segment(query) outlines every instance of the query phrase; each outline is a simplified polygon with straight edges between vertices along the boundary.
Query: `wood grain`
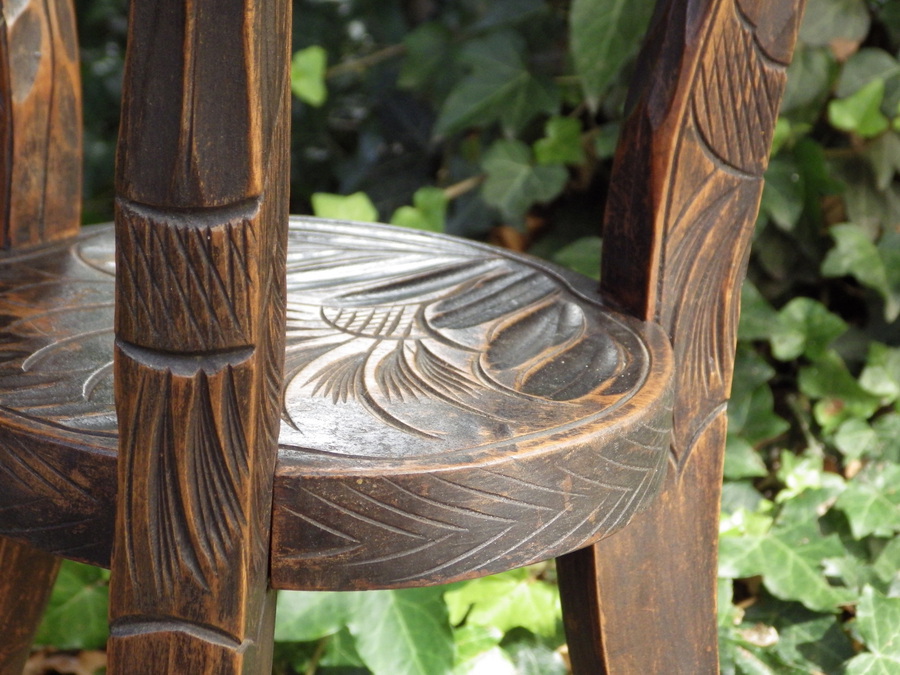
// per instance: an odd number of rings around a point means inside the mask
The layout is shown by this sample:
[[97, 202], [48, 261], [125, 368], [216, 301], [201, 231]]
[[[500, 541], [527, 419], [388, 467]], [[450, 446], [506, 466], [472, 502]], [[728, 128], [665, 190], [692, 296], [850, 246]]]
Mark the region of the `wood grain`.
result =
[[0, 578], [0, 666], [0, 675], [21, 675], [30, 652], [31, 646], [45, 607], [50, 597], [61, 559], [24, 542], [0, 537], [0, 569], [4, 570]]
[[73, 7], [70, 0], [4, 0], [0, 5], [0, 174], [1, 205], [0, 248], [30, 246], [71, 236], [79, 230], [81, 209], [81, 90]]
[[[727, 403], [731, 383], [741, 280], [758, 207], [771, 139], [803, 3], [766, 0], [660, 2], [642, 53], [617, 156], [606, 217], [601, 286], [607, 298], [637, 316], [658, 321], [671, 335], [676, 357], [676, 388], [670, 468], [662, 498], [624, 532], [560, 560], [561, 585], [575, 672], [717, 673], [716, 628], [716, 540]], [[641, 570], [640, 574], [621, 575], [620, 569]]]
[[284, 265], [287, 210], [290, 5], [286, 2], [170, 2], [131, 3], [122, 126], [118, 150], [116, 221], [116, 292], [114, 378], [119, 437], [117, 520], [110, 593], [110, 672], [262, 672], [270, 670], [275, 597], [268, 584], [269, 529], [284, 346]]
[[[596, 301], [595, 282], [537, 260], [473, 243], [381, 226], [294, 219], [288, 234], [286, 370], [273, 510], [273, 585], [285, 588], [329, 588], [418, 585], [484, 574], [573, 548], [615, 530], [653, 499], [663, 480], [670, 421], [672, 354], [663, 331], [611, 312]], [[108, 565], [118, 426], [113, 400], [113, 284], [116, 254], [110, 229], [89, 229], [75, 242], [28, 254], [8, 255], [0, 270], [0, 313], [18, 317], [0, 330], [0, 465], [10, 489], [0, 495], [4, 529], [66, 556]], [[150, 373], [134, 374], [132, 393], [154, 409], [142, 435], [189, 436], [189, 430], [212, 427], [233, 403], [235, 372], [187, 381], [199, 363], [217, 373], [234, 367], [249, 353], [241, 349], [177, 358], [123, 342], [121, 347], [150, 367]], [[226, 485], [243, 472], [242, 452], [218, 462], [212, 447], [231, 431], [223, 427], [189, 459], [169, 452], [161, 461], [177, 466], [178, 482], [161, 486], [152, 523], [159, 538], [185, 535], [192, 552], [188, 574], [208, 578], [206, 551], [220, 551], [224, 525], [209, 516], [197, 486], [188, 479], [198, 471]], [[205, 522], [198, 534], [170, 516], [172, 503], [193, 503]], [[188, 415], [183, 422], [163, 424], [173, 411], [147, 392], [168, 391]], [[150, 458], [142, 456], [128, 475], [155, 475]], [[162, 341], [172, 326], [164, 324], [147, 338]], [[166, 283], [172, 288], [190, 277], [179, 271]], [[223, 498], [223, 512], [232, 511], [233, 499]]]

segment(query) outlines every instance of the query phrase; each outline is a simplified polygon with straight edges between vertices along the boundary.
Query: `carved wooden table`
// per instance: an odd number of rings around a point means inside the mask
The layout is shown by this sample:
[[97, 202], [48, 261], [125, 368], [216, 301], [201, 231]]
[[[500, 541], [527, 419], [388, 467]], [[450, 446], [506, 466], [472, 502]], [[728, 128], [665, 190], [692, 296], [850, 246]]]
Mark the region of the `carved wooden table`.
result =
[[[457, 240], [379, 226], [293, 219], [289, 233], [286, 370], [274, 504], [271, 578], [278, 588], [333, 589], [403, 586], [452, 580], [509, 568], [586, 544], [619, 528], [657, 492], [664, 476], [670, 426], [672, 357], [662, 330], [600, 308], [592, 281], [540, 261]], [[0, 468], [5, 478], [0, 510], [16, 513], [3, 530], [63, 556], [108, 567], [113, 532], [117, 435], [112, 382], [115, 255], [112, 228], [89, 228], [77, 241], [6, 258], [0, 266], [0, 312], [5, 316], [0, 367]], [[229, 511], [228, 486], [240, 468], [240, 457], [216, 458], [220, 449], [210, 419], [230, 414], [197, 397], [191, 421], [209, 437], [209, 454], [178, 468], [188, 489], [161, 491], [156, 536], [196, 542], [192, 559], [221, 549]], [[178, 499], [201, 500], [203, 481], [219, 484], [220, 502], [200, 509], [204, 520], [185, 521]], [[136, 307], [163, 321], [161, 288], [148, 284]], [[202, 284], [209, 294], [225, 293], [224, 275]], [[202, 233], [184, 246], [203, 246]], [[155, 570], [175, 569], [159, 560]], [[148, 437], [165, 429], [146, 429]]]
[[[576, 673], [716, 673], [715, 595], [717, 515], [740, 286], [779, 103], [804, 0], [660, 0], [637, 65], [607, 198], [600, 302], [595, 282], [536, 260], [444, 237], [374, 226], [301, 219], [288, 222], [291, 4], [286, 0], [132, 1], [117, 163], [116, 226], [77, 234], [80, 152], [77, 50], [69, 1], [0, 0], [0, 178], [6, 201], [0, 262], [0, 522], [0, 674], [20, 670], [62, 556], [110, 567], [110, 672], [251, 673], [270, 669], [276, 588], [339, 589], [415, 586], [483, 575], [559, 555], [557, 570], [573, 668]], [[646, 509], [617, 535], [589, 546]]]

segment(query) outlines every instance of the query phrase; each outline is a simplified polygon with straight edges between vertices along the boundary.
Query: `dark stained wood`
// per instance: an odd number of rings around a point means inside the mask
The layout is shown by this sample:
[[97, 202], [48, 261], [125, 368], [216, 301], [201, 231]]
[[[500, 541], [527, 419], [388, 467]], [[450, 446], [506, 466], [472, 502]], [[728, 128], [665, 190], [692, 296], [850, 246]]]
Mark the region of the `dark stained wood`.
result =
[[[609, 312], [595, 301], [594, 282], [536, 260], [445, 237], [369, 225], [336, 224], [296, 218], [288, 234], [288, 306], [285, 391], [274, 502], [272, 582], [280, 588], [331, 588], [415, 585], [483, 574], [567, 550], [617, 529], [653, 498], [662, 481], [669, 427], [671, 352], [662, 330]], [[94, 564], [108, 565], [115, 480], [116, 419], [112, 378], [114, 241], [109, 228], [90, 228], [73, 243], [8, 258], [0, 268], [0, 313], [19, 316], [0, 332], [0, 435], [8, 452], [0, 455], [0, 471], [13, 478], [0, 500], [5, 525], [47, 549]], [[336, 531], [361, 542], [351, 546]]]
[[[617, 160], [606, 222], [601, 304], [591, 281], [536, 260], [445, 237], [373, 226], [298, 219], [287, 233], [289, 2], [278, 0], [133, 2], [118, 160], [116, 225], [77, 236], [79, 128], [74, 29], [66, 0], [0, 2], [1, 183], [6, 191], [5, 253], [0, 255], [0, 533], [28, 544], [0, 538], [0, 562], [24, 560], [0, 586], [0, 601], [16, 615], [14, 587], [46, 597], [57, 563], [52, 554], [112, 567], [110, 673], [269, 671], [275, 588], [340, 589], [418, 586], [487, 574], [580, 549], [558, 561], [571, 653], [576, 673], [716, 673], [715, 550], [722, 457], [740, 281], [802, 0], [662, 0], [639, 65]], [[20, 658], [38, 618], [34, 610], [0, 647], [7, 663]]]
[[0, 675], [21, 675], [43, 612], [48, 601], [57, 575], [61, 559], [27, 543], [0, 537], [0, 633]]
[[28, 246], [71, 236], [79, 230], [81, 209], [81, 90], [72, 0], [3, 0], [0, 4], [0, 191], [0, 248]]
[[131, 3], [117, 178], [114, 381], [119, 437], [116, 537], [111, 559], [109, 669], [111, 673], [220, 673], [267, 672], [271, 667], [274, 596], [268, 585], [269, 532], [284, 345], [284, 274], [287, 221], [290, 4], [284, 1], [186, 2]]
[[605, 295], [638, 317], [659, 322], [672, 338], [676, 360], [674, 434], [663, 497], [621, 533], [560, 560], [559, 568], [570, 649], [576, 673], [716, 673], [716, 541], [726, 421], [725, 408], [731, 385], [740, 286], [758, 206], [771, 139], [803, 4], [802, 0], [690, 0], [686, 2], [660, 2], [642, 55], [617, 156], [606, 219], [601, 285]]

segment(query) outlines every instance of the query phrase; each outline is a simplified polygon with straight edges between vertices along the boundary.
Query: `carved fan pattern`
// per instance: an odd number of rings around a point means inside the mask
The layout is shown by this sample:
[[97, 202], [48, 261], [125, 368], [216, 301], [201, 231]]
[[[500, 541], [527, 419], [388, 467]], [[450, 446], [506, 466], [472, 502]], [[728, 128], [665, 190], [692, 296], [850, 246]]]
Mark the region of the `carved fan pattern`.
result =
[[[614, 322], [598, 318], [590, 303], [556, 276], [485, 249], [474, 256], [471, 248], [424, 236], [397, 243], [377, 227], [364, 239], [347, 226], [292, 228], [289, 252], [285, 397], [281, 434], [282, 447], [318, 452], [379, 455], [443, 452], [470, 444], [488, 443], [590, 415], [615, 403], [641, 377], [621, 346], [634, 338]], [[113, 243], [111, 233], [105, 230], [53, 255], [50, 267], [43, 256], [38, 269], [27, 257], [4, 267], [0, 290], [0, 312], [15, 317], [1, 334], [0, 405], [17, 414], [88, 433], [114, 436], [116, 427], [112, 396]], [[361, 452], [355, 431], [379, 419], [387, 430]], [[464, 434], [456, 432], [452, 447], [443, 440], [466, 419]]]

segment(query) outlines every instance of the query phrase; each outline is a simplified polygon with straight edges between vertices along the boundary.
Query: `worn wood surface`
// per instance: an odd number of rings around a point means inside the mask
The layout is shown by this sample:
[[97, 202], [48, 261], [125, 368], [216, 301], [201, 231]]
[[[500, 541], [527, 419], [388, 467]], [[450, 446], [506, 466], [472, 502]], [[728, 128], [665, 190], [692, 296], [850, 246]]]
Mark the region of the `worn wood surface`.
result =
[[0, 537], [0, 633], [0, 675], [21, 675], [28, 657], [34, 637], [57, 575], [61, 559], [27, 543]]
[[727, 401], [731, 383], [740, 289], [779, 104], [803, 6], [802, 0], [691, 0], [660, 3], [641, 57], [617, 156], [606, 219], [601, 285], [605, 296], [637, 317], [658, 321], [671, 335], [676, 361], [674, 432], [663, 497], [621, 533], [560, 560], [559, 570], [569, 642], [576, 673], [718, 673], [716, 625], [716, 545]]
[[[596, 302], [594, 282], [533, 259], [450, 238], [369, 225], [344, 225], [297, 218], [289, 231], [286, 371], [274, 505], [272, 582], [282, 589], [414, 585], [482, 574], [570, 549], [616, 529], [657, 493], [666, 459], [672, 360], [663, 331], [609, 312]], [[20, 317], [0, 331], [4, 357], [0, 361], [0, 470], [10, 477], [8, 491], [0, 492], [2, 526], [65, 556], [103, 565], [109, 562], [117, 425], [113, 399], [113, 278], [115, 259], [112, 231], [102, 227], [50, 250], [8, 257], [0, 268], [0, 312]]]
[[0, 248], [29, 246], [70, 236], [79, 231], [81, 207], [81, 90], [72, 0], [3, 0], [0, 4], [0, 160]]
[[117, 168], [114, 384], [119, 433], [116, 537], [111, 559], [109, 673], [224, 673], [267, 672], [270, 668], [275, 597], [268, 584], [269, 531], [284, 344], [284, 272], [288, 177], [290, 4], [284, 1], [190, 2], [131, 3]]

